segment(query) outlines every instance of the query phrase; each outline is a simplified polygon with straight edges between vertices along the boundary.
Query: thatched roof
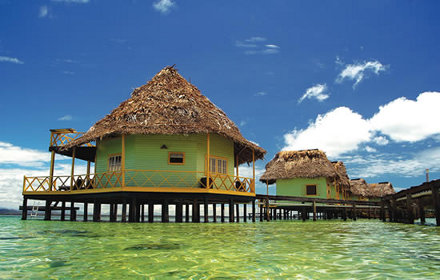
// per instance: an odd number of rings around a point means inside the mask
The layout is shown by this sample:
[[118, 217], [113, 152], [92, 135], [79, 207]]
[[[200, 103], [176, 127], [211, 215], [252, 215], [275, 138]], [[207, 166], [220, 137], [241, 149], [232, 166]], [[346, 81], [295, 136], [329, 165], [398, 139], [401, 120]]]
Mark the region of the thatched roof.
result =
[[395, 191], [391, 183], [389, 182], [380, 182], [378, 183], [373, 183], [369, 184], [369, 197], [383, 197], [387, 195], [393, 194], [396, 192]]
[[368, 196], [369, 192], [369, 187], [365, 180], [361, 178], [357, 178], [359, 179], [351, 179], [350, 182], [350, 192], [355, 195], [366, 197]]
[[324, 177], [332, 179], [337, 179], [338, 174], [332, 164], [327, 158], [324, 152], [314, 149], [316, 150], [284, 151], [278, 152], [272, 160], [267, 164], [265, 173], [260, 177], [260, 181], [272, 184], [278, 179], [307, 178], [311, 178]]
[[350, 182], [349, 178], [347, 174], [346, 168], [343, 162], [341, 161], [333, 161], [332, 164], [336, 171], [338, 175], [338, 183], [342, 185], [344, 187], [348, 189], [350, 188]]
[[218, 134], [230, 139], [235, 143], [234, 152], [239, 155], [239, 163], [252, 162], [252, 150], [255, 150], [255, 159], [262, 159], [266, 151], [262, 148], [244, 138], [237, 127], [226, 115], [222, 110], [215, 105], [194, 86], [183, 78], [174, 67], [165, 67], [146, 84], [134, 90], [130, 98], [123, 102], [109, 114], [95, 124], [81, 137], [66, 146], [68, 148], [99, 139], [125, 134], [162, 134], [169, 135], [182, 134], [209, 133]]

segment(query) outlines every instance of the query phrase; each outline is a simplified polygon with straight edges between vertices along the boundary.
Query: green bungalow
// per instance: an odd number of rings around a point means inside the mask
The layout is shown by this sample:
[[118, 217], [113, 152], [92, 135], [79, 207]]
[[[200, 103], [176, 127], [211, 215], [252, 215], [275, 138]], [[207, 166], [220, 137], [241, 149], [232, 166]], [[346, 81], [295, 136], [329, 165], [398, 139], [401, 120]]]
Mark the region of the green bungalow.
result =
[[284, 151], [278, 152], [272, 160], [267, 164], [265, 173], [261, 176], [260, 181], [269, 185], [276, 183], [276, 195], [283, 196], [312, 197], [327, 199], [341, 199], [345, 196], [343, 191], [347, 185], [347, 180], [343, 174], [345, 167], [337, 172], [336, 168], [327, 158], [324, 152], [315, 149], [313, 150], [289, 151]]
[[[122, 220], [124, 219], [127, 203], [130, 207], [129, 221], [139, 221], [145, 203], [150, 208], [156, 204], [162, 204], [163, 220], [168, 221], [168, 204], [175, 205], [177, 222], [182, 219], [182, 205], [193, 204], [194, 214], [197, 220], [198, 204], [205, 204], [205, 217], [208, 203], [228, 203], [232, 206], [236, 203], [255, 202], [255, 167], [251, 178], [240, 176], [239, 165], [245, 163], [255, 165], [255, 160], [262, 159], [266, 151], [243, 137], [237, 127], [220, 108], [215, 105], [196, 88], [182, 77], [174, 67], [166, 67], [153, 77], [147, 84], [135, 89], [130, 98], [123, 102], [109, 114], [97, 122], [85, 133], [79, 133], [72, 129], [51, 130], [51, 140], [49, 149], [52, 155], [51, 165], [48, 176], [24, 178], [23, 191], [24, 200], [23, 209], [28, 209], [27, 199], [46, 200], [46, 218], [50, 220], [50, 211], [59, 207], [64, 211], [66, 202], [70, 202], [73, 210], [75, 203], [84, 203], [84, 219], [87, 220], [87, 203], [94, 203], [94, 220], [98, 221], [102, 204], [110, 204], [110, 219], [115, 219], [118, 204], [123, 206]], [[72, 158], [72, 169], [70, 175], [54, 175], [55, 154], [61, 154]], [[75, 163], [78, 159], [87, 161], [87, 170], [85, 174], [75, 174]], [[23, 210], [23, 219], [27, 216]]]

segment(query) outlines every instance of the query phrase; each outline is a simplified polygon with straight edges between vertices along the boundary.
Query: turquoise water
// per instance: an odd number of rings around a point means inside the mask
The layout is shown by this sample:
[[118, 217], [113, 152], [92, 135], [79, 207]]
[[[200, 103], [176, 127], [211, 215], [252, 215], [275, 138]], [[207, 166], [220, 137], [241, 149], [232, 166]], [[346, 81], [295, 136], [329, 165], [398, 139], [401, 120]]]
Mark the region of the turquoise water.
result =
[[137, 224], [43, 221], [34, 220], [22, 221], [17, 217], [0, 217], [0, 279], [142, 279], [146, 278], [169, 279], [230, 279], [276, 279], [285, 278], [308, 279], [440, 279], [440, 228], [432, 226], [409, 225], [385, 223], [376, 220], [340, 221], [276, 221], [268, 223], [212, 224]]

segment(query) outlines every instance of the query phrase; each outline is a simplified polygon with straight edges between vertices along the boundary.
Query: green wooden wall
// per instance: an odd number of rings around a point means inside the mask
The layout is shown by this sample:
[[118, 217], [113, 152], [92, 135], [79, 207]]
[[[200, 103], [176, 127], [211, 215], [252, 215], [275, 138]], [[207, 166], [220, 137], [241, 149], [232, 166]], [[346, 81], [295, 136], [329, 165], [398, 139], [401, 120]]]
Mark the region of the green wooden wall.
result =
[[[276, 194], [282, 196], [293, 196], [306, 197], [327, 198], [327, 179], [324, 177], [320, 177], [316, 178], [304, 178], [282, 179], [277, 179], [276, 184]], [[306, 185], [317, 185], [317, 196], [306, 196]], [[331, 198], [336, 198], [336, 191], [334, 186], [330, 184], [331, 194]]]
[[[205, 176], [205, 161], [207, 149], [207, 138], [206, 134], [191, 134], [189, 135], [127, 135], [125, 139], [125, 145], [126, 153], [125, 166], [126, 170], [157, 170], [180, 171], [175, 173], [165, 172], [158, 173], [150, 171], [146, 172], [127, 171], [126, 182], [126, 186], [167, 186], [196, 187], [200, 178]], [[230, 176], [234, 174], [234, 145], [232, 141], [222, 136], [214, 134], [210, 134], [210, 155], [227, 159], [227, 172]], [[97, 143], [96, 173], [107, 172], [108, 168], [108, 157], [122, 152], [122, 144], [121, 137], [116, 137], [102, 140]], [[174, 165], [168, 164], [168, 156], [169, 152], [181, 152], [185, 153], [185, 163], [182, 165]], [[201, 173], [185, 172], [179, 172], [182, 171], [198, 171]], [[166, 146], [166, 149], [161, 149], [162, 146]]]

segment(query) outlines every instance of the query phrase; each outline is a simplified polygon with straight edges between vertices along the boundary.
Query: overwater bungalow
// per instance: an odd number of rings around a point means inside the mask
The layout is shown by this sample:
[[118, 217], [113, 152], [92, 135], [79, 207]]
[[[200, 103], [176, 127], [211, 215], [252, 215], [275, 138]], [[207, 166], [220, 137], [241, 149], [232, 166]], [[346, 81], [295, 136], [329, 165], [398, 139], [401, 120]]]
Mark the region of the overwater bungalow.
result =
[[372, 183], [368, 184], [368, 196], [370, 200], [379, 200], [385, 196], [395, 194], [395, 191], [393, 186], [392, 183], [388, 182], [381, 182], [377, 183]]
[[333, 161], [332, 164], [338, 174], [339, 178], [340, 179], [335, 182], [336, 184], [336, 199], [338, 199], [347, 200], [349, 196], [350, 184], [350, 180], [347, 173], [346, 168], [343, 162], [341, 161]]
[[352, 200], [368, 200], [370, 194], [369, 190], [369, 186], [366, 181], [362, 178], [355, 178], [357, 179], [352, 179], [350, 180], [350, 184], [349, 199]]
[[276, 183], [276, 195], [284, 196], [311, 197], [329, 199], [342, 199], [348, 184], [348, 177], [346, 176], [345, 167], [342, 163], [336, 164], [338, 167], [338, 172], [332, 163], [327, 158], [324, 152], [316, 149], [311, 150], [289, 151], [278, 152], [272, 160], [267, 164], [265, 173], [261, 176], [260, 181], [269, 185]]
[[[255, 161], [262, 158], [267, 151], [244, 138], [237, 127], [220, 108], [215, 105], [194, 86], [182, 77], [174, 67], [165, 67], [146, 84], [133, 90], [130, 98], [123, 102], [109, 114], [97, 122], [85, 133], [80, 133], [72, 129], [59, 129], [51, 130], [51, 138], [49, 150], [52, 154], [50, 169], [46, 176], [24, 178], [23, 189], [24, 202], [23, 209], [27, 209], [27, 199], [46, 201], [46, 219], [50, 219], [50, 211], [58, 208], [65, 209], [65, 203], [70, 202], [73, 210], [75, 203], [84, 203], [84, 219], [87, 219], [88, 202], [94, 204], [94, 220], [98, 222], [102, 204], [110, 204], [110, 219], [116, 220], [118, 205], [122, 205], [122, 219], [125, 219], [126, 205], [130, 206], [129, 221], [138, 221], [144, 205], [148, 205], [150, 216], [156, 203], [162, 205], [162, 221], [168, 221], [168, 205], [175, 205], [176, 221], [182, 220], [182, 205], [186, 205], [186, 214], [188, 218], [188, 205], [193, 204], [193, 219], [198, 219], [198, 205], [205, 204], [205, 218], [209, 203], [219, 203], [229, 203], [230, 207], [237, 203], [255, 202]], [[71, 174], [54, 174], [55, 166], [55, 153], [70, 157], [72, 161]], [[253, 164], [253, 174], [251, 178], [240, 176], [239, 164]], [[75, 174], [75, 168], [78, 160], [87, 161], [87, 170], [85, 174]]]

